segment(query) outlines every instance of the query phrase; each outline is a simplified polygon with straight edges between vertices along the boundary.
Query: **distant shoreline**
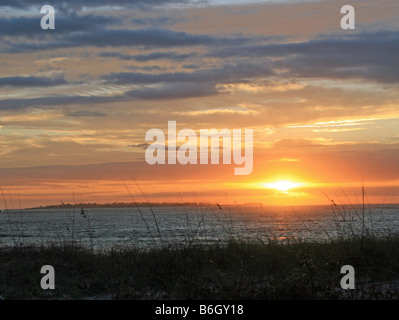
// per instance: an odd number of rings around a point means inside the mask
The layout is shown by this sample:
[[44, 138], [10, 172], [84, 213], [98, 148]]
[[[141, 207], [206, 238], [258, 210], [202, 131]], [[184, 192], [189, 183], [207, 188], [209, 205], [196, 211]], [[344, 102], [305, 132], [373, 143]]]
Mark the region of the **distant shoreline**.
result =
[[[58, 209], [67, 209], [82, 208], [86, 209], [95, 208], [123, 208], [146, 207], [166, 207], [205, 206], [219, 207], [221, 210], [225, 207], [235, 207], [239, 206], [268, 208], [277, 207], [283, 207], [279, 205], [269, 205], [258, 203], [249, 203], [219, 204], [216, 202], [201, 202], [197, 203], [191, 202], [182, 202], [178, 203], [166, 202], [154, 202], [150, 203], [146, 202], [137, 202], [119, 203], [116, 202], [112, 203], [79, 203], [71, 204], [69, 203], [57, 205], [50, 205], [35, 207], [21, 209], [24, 210], [35, 210]], [[390, 208], [399, 206], [398, 203], [381, 204], [375, 203], [377, 204], [368, 204], [367, 206], [374, 209], [377, 208]], [[317, 204], [315, 205], [298, 205], [293, 207], [329, 207], [329, 204]], [[358, 206], [355, 204], [341, 204], [340, 207], [349, 206], [352, 208]]]
[[83, 203], [69, 204], [51, 205], [28, 208], [24, 209], [26, 210], [49, 209], [63, 209], [68, 208], [66, 209], [81, 208], [128, 208], [140, 206], [140, 207], [145, 206], [157, 207], [162, 206], [170, 207], [171, 206], [175, 207], [186, 206], [201, 206], [208, 205], [206, 206], [212, 205], [217, 206], [216, 204], [210, 203], [169, 203], [165, 202], [161, 203], [155, 203], [137, 202], [135, 203], [131, 202], [129, 203], [107, 203], [103, 204], [93, 203]]

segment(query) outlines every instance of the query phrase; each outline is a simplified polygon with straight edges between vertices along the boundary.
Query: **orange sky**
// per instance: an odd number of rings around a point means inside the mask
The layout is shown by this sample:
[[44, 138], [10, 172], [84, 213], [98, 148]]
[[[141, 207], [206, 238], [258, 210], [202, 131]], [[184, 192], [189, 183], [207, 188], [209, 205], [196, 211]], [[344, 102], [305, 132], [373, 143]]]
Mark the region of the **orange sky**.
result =
[[[135, 179], [152, 201], [209, 201], [221, 203], [259, 203], [276, 205], [329, 204], [329, 198], [342, 202], [358, 203], [361, 199], [361, 185], [365, 186], [369, 203], [399, 203], [399, 28], [396, 0], [350, 1], [356, 10], [356, 30], [341, 30], [340, 25], [342, 1], [211, 1], [198, 3], [193, 1], [165, 1], [160, 7], [157, 1], [134, 1], [129, 5], [117, 0], [114, 7], [106, 6], [107, 2], [98, 1], [99, 7], [82, 6], [83, 1], [70, 1], [62, 8], [56, 6], [56, 30], [40, 30], [40, 1], [4, 1], [0, 15], [0, 67], [0, 185], [5, 195], [0, 201], [0, 206], [26, 207], [64, 202], [127, 202], [131, 200], [122, 180], [126, 181], [136, 201], [144, 201], [133, 179]], [[176, 121], [178, 129], [254, 129], [254, 167], [250, 176], [234, 176], [234, 165], [148, 165], [144, 158], [146, 146], [145, 135], [149, 129], [158, 128], [166, 132], [168, 121]], [[267, 185], [282, 179], [301, 184], [285, 193]]]

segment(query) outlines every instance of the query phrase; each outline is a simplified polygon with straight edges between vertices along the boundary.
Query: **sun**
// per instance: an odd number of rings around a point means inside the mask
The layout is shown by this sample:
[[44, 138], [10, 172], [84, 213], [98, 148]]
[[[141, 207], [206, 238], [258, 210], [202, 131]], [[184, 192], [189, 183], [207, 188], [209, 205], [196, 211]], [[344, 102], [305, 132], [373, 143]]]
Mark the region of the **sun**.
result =
[[295, 188], [299, 187], [303, 185], [302, 183], [297, 183], [289, 181], [283, 180], [281, 180], [276, 182], [270, 183], [265, 183], [264, 186], [268, 188], [277, 189], [278, 191], [285, 192], [293, 188]]

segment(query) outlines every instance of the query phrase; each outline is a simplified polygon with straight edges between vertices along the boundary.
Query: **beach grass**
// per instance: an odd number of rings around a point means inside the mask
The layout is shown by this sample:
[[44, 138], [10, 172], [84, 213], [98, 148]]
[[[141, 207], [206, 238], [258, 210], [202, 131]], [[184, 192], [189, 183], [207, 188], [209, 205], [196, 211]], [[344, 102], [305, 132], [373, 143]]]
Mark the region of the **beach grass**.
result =
[[[308, 242], [294, 241], [290, 243], [283, 243], [271, 239], [265, 242], [254, 241], [248, 242], [233, 240], [225, 244], [162, 247], [144, 250], [136, 247], [115, 248], [106, 250], [94, 250], [71, 243], [28, 246], [17, 246], [0, 249], [0, 299], [199, 299], [380, 299], [399, 298], [399, 236], [389, 235], [378, 237], [372, 236], [341, 239], [325, 242]], [[42, 265], [52, 265], [55, 270], [56, 290], [44, 290], [40, 288], [41, 270]], [[341, 289], [340, 282], [343, 276], [340, 272], [343, 265], [352, 265], [356, 273], [356, 290]]]

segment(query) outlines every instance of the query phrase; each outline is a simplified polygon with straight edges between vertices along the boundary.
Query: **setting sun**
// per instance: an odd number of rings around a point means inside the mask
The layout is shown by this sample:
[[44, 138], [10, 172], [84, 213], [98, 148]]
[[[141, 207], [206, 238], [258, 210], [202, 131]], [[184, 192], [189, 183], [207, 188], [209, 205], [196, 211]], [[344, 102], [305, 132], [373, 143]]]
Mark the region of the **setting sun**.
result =
[[283, 192], [287, 191], [293, 188], [296, 188], [304, 184], [300, 183], [297, 183], [289, 181], [281, 180], [273, 183], [269, 183], [263, 184], [266, 186], [264, 187], [276, 189]]

